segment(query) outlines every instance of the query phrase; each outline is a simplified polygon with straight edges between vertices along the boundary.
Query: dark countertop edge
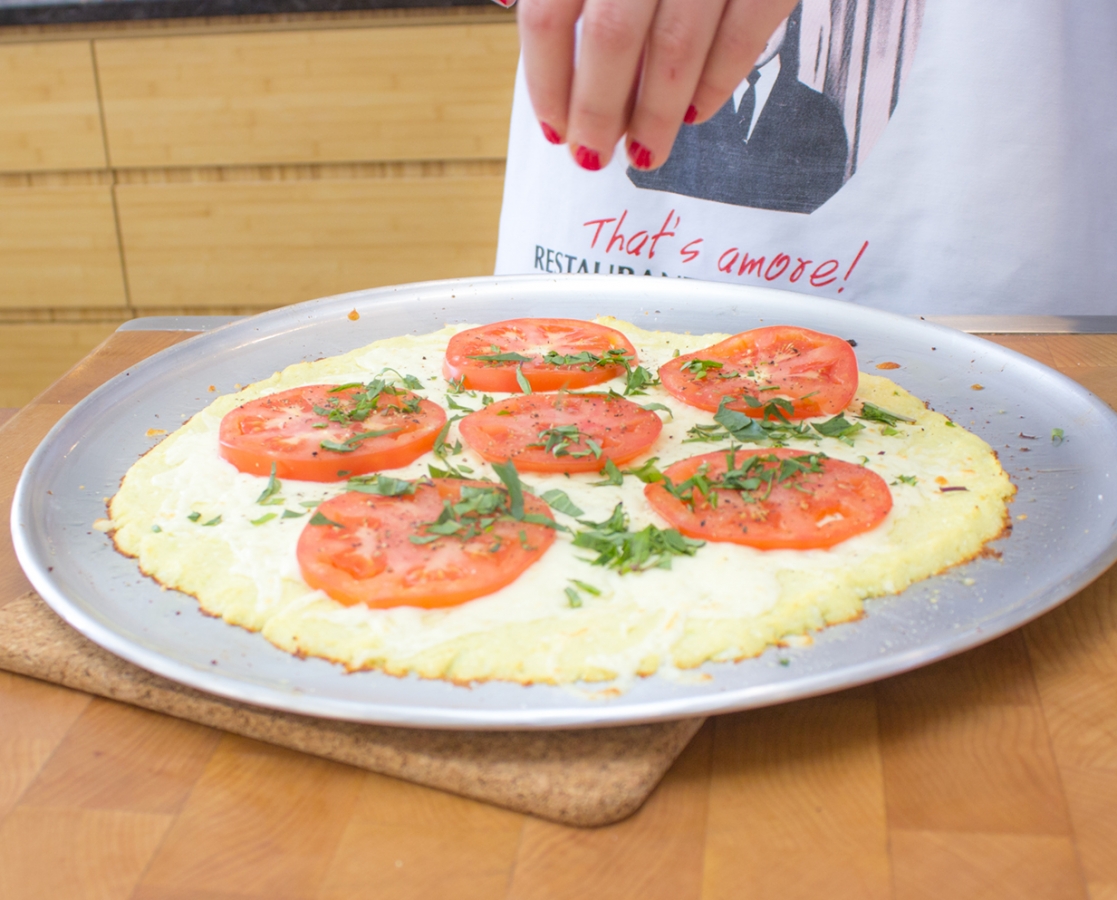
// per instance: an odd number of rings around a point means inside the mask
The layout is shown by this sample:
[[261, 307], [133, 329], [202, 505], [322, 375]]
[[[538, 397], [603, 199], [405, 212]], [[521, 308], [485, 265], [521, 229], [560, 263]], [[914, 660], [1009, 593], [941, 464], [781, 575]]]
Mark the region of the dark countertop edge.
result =
[[92, 2], [60, 2], [34, 3], [16, 7], [0, 6], [0, 26], [57, 24], [91, 22], [218, 17], [226, 16], [367, 10], [436, 8], [467, 6], [497, 6], [489, 0], [92, 0]]

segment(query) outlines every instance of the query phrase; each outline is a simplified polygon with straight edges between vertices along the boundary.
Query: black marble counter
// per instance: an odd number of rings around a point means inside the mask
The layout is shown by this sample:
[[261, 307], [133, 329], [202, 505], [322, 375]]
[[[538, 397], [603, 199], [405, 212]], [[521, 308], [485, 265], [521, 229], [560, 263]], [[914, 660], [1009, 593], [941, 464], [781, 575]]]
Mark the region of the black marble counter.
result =
[[394, 9], [469, 6], [492, 6], [491, 0], [0, 0], [0, 26], [169, 18], [203, 17], [375, 9]]

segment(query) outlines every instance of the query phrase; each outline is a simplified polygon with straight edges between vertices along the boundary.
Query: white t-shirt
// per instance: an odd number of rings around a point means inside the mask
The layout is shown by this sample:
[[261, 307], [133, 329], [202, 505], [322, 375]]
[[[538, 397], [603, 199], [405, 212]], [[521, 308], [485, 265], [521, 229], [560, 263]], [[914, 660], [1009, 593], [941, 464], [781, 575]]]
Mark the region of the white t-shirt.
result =
[[[695, 278], [788, 289], [911, 314], [1117, 314], [1117, 4], [1111, 0], [878, 0], [873, 4], [806, 0], [791, 18], [775, 77], [764, 84], [765, 66], [750, 99], [747, 81], [709, 124], [685, 127], [666, 166], [647, 175], [628, 169], [622, 146], [602, 172], [585, 172], [570, 159], [568, 147], [547, 144], [533, 114], [521, 71], [517, 77], [496, 273], [593, 272]], [[742, 132], [742, 103], [755, 114]]]

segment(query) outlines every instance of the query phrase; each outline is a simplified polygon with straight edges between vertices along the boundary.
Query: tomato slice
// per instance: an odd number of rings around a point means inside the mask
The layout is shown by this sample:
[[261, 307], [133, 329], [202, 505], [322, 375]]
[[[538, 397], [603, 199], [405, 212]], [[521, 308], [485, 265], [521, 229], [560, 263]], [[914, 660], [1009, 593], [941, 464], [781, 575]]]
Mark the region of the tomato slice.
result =
[[[645, 495], [656, 511], [683, 534], [696, 538], [741, 544], [761, 549], [825, 549], [878, 526], [892, 508], [892, 495], [885, 481], [876, 473], [855, 464], [790, 449], [752, 449], [704, 454], [685, 459], [666, 468], [664, 474], [676, 488], [673, 494], [662, 482], [646, 485]], [[698, 483], [705, 478], [710, 494], [705, 497]], [[726, 479], [731, 456], [733, 469]]]
[[838, 337], [794, 326], [781, 325], [761, 328], [741, 333], [697, 352], [679, 356], [660, 367], [659, 374], [664, 388], [683, 403], [710, 411], [717, 411], [723, 397], [736, 398], [727, 406], [755, 418], [783, 416], [790, 419], [836, 414], [846, 407], [856, 392], [858, 384], [857, 358], [848, 342]]
[[350, 476], [407, 465], [431, 448], [446, 419], [445, 412], [436, 404], [401, 389], [388, 388], [376, 394], [361, 385], [338, 390], [334, 385], [313, 384], [271, 394], [252, 400], [225, 415], [219, 429], [220, 454], [242, 472], [268, 476], [274, 463], [277, 477], [311, 481], [337, 481]]
[[626, 462], [648, 450], [659, 435], [663, 424], [655, 413], [617, 395], [596, 393], [579, 394], [561, 393], [520, 395], [496, 402], [463, 418], [459, 426], [462, 440], [489, 462], [501, 462], [511, 459], [519, 471], [572, 473], [600, 471], [609, 459], [618, 464]]
[[[430, 479], [416, 484], [414, 494], [394, 496], [347, 492], [322, 503], [299, 537], [296, 554], [304, 579], [312, 588], [321, 589], [341, 604], [375, 607], [414, 606], [432, 608], [457, 605], [493, 592], [510, 583], [537, 561], [554, 541], [555, 531], [546, 525], [510, 518], [507, 491], [490, 483], [452, 479]], [[523, 498], [525, 515], [553, 520], [545, 502], [526, 494]], [[431, 534], [425, 527], [441, 518], [461, 524], [458, 534]]]
[[588, 321], [558, 318], [522, 318], [503, 321], [462, 331], [450, 339], [446, 353], [443, 373], [448, 380], [464, 379], [464, 387], [473, 390], [516, 393], [522, 391], [516, 377], [518, 368], [534, 392], [582, 388], [607, 381], [625, 372], [624, 359], [636, 366], [637, 354], [631, 342], [620, 331]]

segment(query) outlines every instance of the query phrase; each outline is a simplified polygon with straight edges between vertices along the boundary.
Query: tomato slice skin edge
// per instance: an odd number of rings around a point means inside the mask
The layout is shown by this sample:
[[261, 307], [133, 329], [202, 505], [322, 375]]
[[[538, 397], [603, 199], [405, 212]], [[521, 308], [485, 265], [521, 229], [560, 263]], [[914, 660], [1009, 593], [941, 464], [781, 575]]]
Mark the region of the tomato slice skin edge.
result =
[[[755, 418], [765, 416], [765, 405], [779, 397], [791, 405], [791, 410], [780, 407], [781, 413], [791, 420], [835, 414], [846, 408], [858, 389], [858, 372], [856, 355], [848, 342], [838, 337], [796, 326], [776, 325], [743, 332], [701, 350], [674, 358], [660, 368], [659, 373], [664, 388], [681, 402], [708, 411], [717, 411], [723, 397], [737, 398], [728, 407]], [[719, 363], [721, 367], [695, 372], [686, 368], [702, 361]], [[741, 395], [751, 396], [758, 405], [752, 407]]]
[[[548, 349], [565, 356], [587, 351], [601, 357], [611, 350], [624, 351], [633, 367], [637, 362], [637, 350], [622, 333], [613, 328], [584, 320], [556, 318], [521, 318], [506, 320], [465, 330], [453, 336], [448, 343], [442, 372], [448, 380], [462, 379], [464, 388], [489, 392], [520, 393], [522, 389], [517, 378], [518, 369], [533, 391], [545, 392], [588, 387], [622, 375], [626, 371], [622, 363], [586, 367], [579, 365], [553, 365], [542, 361]], [[493, 346], [497, 353], [511, 352], [532, 357], [531, 361], [486, 362], [472, 357], [494, 355]]]
[[[306, 525], [298, 540], [297, 554], [304, 581], [344, 605], [364, 604], [374, 609], [404, 606], [435, 608], [454, 606], [492, 593], [511, 583], [539, 559], [555, 540], [554, 530], [544, 525], [505, 519], [494, 523], [484, 536], [465, 543], [453, 536], [438, 537], [434, 542], [417, 544], [410, 540], [424, 522], [436, 520], [445, 501], [456, 502], [465, 486], [493, 488], [490, 483], [447, 479], [431, 479], [410, 496], [392, 497], [347, 492], [322, 503], [316, 510], [333, 524]], [[548, 506], [536, 497], [524, 495], [525, 512], [552, 518]]]
[[[885, 480], [869, 469], [837, 459], [826, 458], [821, 461], [822, 475], [805, 474], [798, 478], [798, 489], [786, 483], [774, 485], [767, 498], [756, 503], [743, 502], [738, 492], [718, 488], [716, 508], [696, 494], [693, 509], [671, 494], [662, 483], [647, 484], [643, 493], [659, 515], [688, 537], [745, 545], [763, 550], [786, 549], [826, 549], [879, 526], [892, 508], [892, 494]], [[705, 463], [707, 478], [719, 478], [726, 472], [727, 452], [719, 451], [686, 458], [666, 468], [662, 473], [676, 485], [682, 484]], [[787, 448], [738, 450], [734, 456], [734, 466], [740, 466], [751, 456], [772, 457], [778, 460], [811, 454]]]

